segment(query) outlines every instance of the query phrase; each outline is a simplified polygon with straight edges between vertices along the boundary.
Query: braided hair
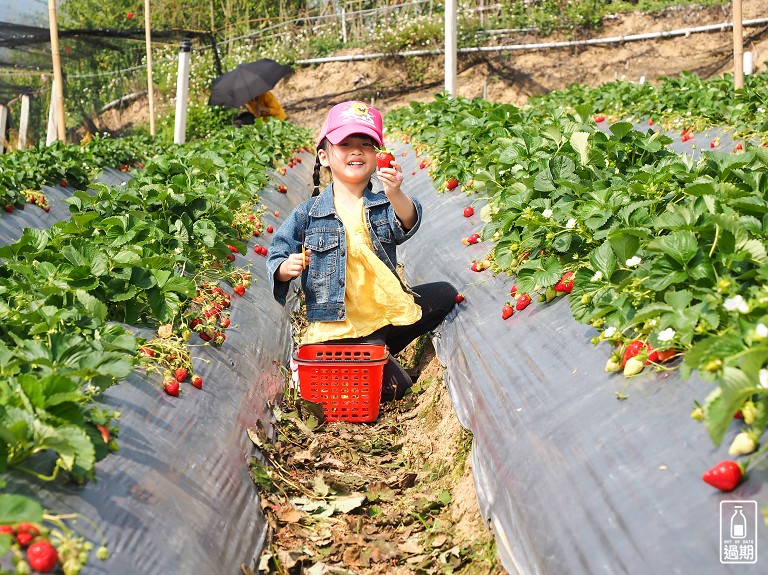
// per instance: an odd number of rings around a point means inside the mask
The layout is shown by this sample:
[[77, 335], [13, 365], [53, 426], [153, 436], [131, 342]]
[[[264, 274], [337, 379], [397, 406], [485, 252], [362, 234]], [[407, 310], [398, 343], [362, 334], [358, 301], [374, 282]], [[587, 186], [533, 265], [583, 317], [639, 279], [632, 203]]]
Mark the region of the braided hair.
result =
[[[313, 174], [313, 182], [314, 188], [311, 197], [317, 197], [320, 193], [320, 188], [321, 180], [320, 176], [321, 172], [321, 165], [320, 161], [319, 156], [316, 155], [316, 160], [314, 169]], [[318, 150], [322, 149], [323, 150], [327, 151], [329, 142], [324, 138], [318, 146]]]

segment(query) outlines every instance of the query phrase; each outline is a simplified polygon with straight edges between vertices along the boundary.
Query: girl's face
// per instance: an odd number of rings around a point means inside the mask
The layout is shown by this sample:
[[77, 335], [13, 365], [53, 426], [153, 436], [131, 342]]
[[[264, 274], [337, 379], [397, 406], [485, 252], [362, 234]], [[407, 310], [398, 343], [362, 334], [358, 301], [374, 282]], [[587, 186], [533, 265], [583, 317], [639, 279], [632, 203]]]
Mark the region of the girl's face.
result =
[[318, 149], [318, 156], [322, 165], [330, 168], [334, 180], [352, 184], [362, 182], [366, 184], [376, 169], [376, 153], [375, 142], [370, 137], [359, 135], [352, 135], [335, 145], [327, 143], [327, 149]]

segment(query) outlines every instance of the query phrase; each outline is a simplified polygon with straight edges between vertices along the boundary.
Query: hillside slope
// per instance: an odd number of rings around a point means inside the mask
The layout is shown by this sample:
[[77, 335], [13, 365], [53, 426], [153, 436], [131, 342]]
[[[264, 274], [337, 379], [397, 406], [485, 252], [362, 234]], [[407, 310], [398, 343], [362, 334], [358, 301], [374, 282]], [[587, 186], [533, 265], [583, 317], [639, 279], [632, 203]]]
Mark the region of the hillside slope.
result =
[[[594, 86], [617, 78], [637, 81], [644, 76], [649, 82], [687, 70], [706, 78], [733, 71], [733, 35], [731, 27], [719, 31], [652, 40], [579, 47], [465, 54], [459, 56], [457, 94], [466, 97], [482, 97], [484, 86], [487, 99], [496, 102], [523, 105], [531, 95], [540, 94], [578, 82]], [[322, 121], [323, 111], [336, 102], [354, 98], [373, 100], [383, 112], [405, 105], [410, 101], [427, 101], [443, 89], [444, 60], [441, 56], [326, 63], [312, 66], [297, 66], [294, 73], [280, 82], [274, 91], [284, 104], [291, 121], [315, 130]], [[637, 13], [619, 15], [609, 18], [601, 30], [580, 34], [576, 39], [603, 38], [698, 27], [731, 21], [730, 4], [721, 8], [684, 7], [653, 15]], [[768, 54], [768, 26], [743, 28], [744, 49], [753, 52], [754, 73], [765, 71]], [[759, 19], [768, 16], [768, 0], [751, 0], [743, 5], [743, 20]], [[570, 40], [565, 36], [543, 38], [527, 35], [500, 41], [504, 45]]]

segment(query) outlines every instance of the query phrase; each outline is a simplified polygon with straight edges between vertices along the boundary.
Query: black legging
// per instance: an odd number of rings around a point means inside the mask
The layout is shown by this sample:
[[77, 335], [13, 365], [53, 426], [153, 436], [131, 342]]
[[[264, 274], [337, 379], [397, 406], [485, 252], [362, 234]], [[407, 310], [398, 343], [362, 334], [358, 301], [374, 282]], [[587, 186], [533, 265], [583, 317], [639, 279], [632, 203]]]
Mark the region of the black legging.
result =
[[382, 401], [389, 401], [402, 398], [406, 391], [412, 384], [411, 378], [393, 357], [418, 337], [436, 328], [454, 308], [457, 291], [449, 282], [433, 282], [412, 287], [417, 296], [415, 300], [422, 310], [422, 318], [413, 324], [404, 326], [387, 325], [367, 336], [329, 341], [325, 343], [363, 343], [386, 344], [389, 350], [390, 358], [383, 371], [382, 394]]

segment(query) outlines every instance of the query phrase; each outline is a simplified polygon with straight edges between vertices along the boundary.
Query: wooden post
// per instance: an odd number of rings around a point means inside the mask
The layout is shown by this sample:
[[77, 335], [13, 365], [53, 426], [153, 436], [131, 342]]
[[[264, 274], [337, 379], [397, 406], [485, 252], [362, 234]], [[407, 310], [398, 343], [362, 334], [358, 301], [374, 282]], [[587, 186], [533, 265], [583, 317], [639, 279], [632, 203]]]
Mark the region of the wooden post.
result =
[[743, 45], [742, 22], [742, 4], [741, 0], [733, 0], [733, 36], [734, 58], [734, 88], [739, 89], [743, 87], [744, 74], [743, 71], [744, 66], [743, 59]]
[[342, 8], [341, 14], [342, 36], [343, 44], [346, 45], [347, 43], [347, 30], [346, 13], [346, 9]]
[[4, 105], [0, 103], [0, 154], [4, 153], [5, 148], [7, 143], [5, 134], [6, 134], [8, 115], [8, 108]]
[[48, 0], [49, 12], [49, 22], [54, 82], [53, 102], [54, 102], [56, 116], [57, 134], [59, 140], [66, 143], [66, 131], [63, 92], [63, 81], [60, 58], [55, 0]]
[[457, 63], [457, 4], [456, 0], [446, 0], [445, 5], [445, 46], [444, 50], [445, 56], [445, 91], [451, 95], [455, 95], [456, 89]]
[[145, 34], [146, 42], [147, 64], [147, 75], [148, 95], [149, 111], [150, 133], [152, 137], [156, 135], [154, 107], [153, 72], [152, 46], [151, 48], [151, 28], [150, 5], [150, 0], [145, 0]]
[[19, 151], [27, 148], [29, 124], [30, 106], [30, 101], [31, 99], [29, 94], [24, 94], [21, 98], [21, 108], [19, 128], [19, 136], [17, 148]]

